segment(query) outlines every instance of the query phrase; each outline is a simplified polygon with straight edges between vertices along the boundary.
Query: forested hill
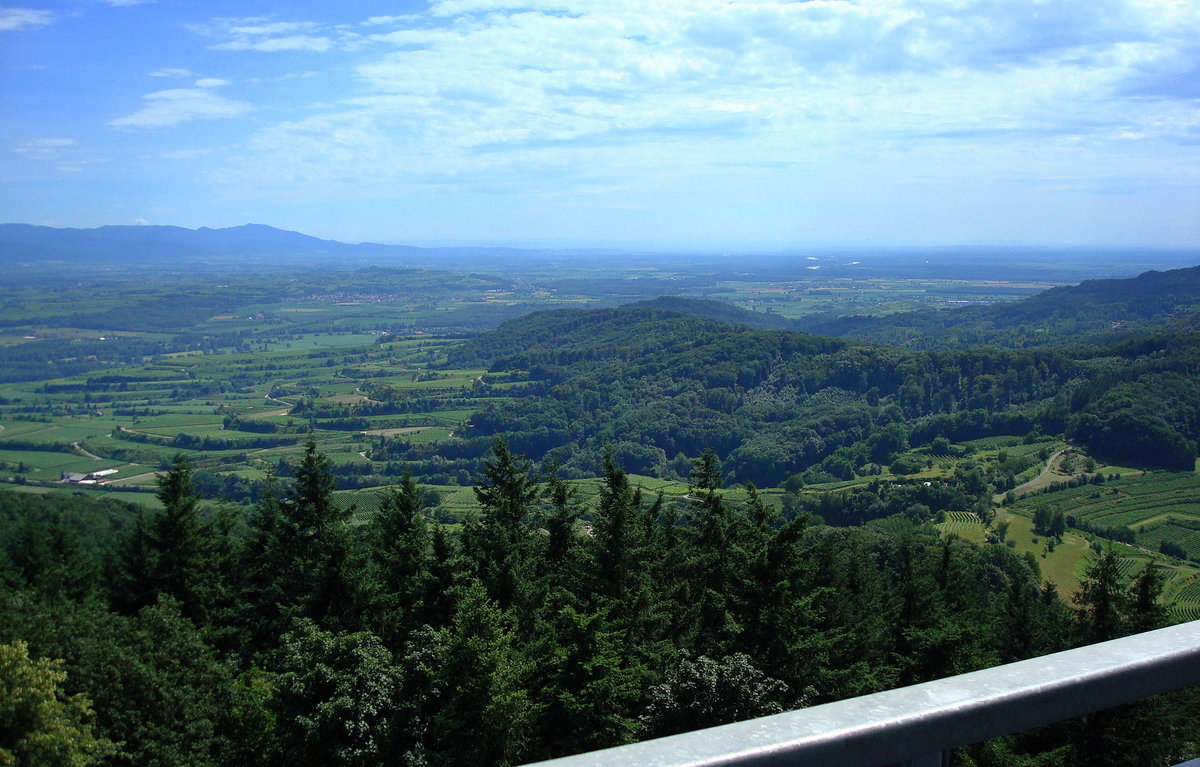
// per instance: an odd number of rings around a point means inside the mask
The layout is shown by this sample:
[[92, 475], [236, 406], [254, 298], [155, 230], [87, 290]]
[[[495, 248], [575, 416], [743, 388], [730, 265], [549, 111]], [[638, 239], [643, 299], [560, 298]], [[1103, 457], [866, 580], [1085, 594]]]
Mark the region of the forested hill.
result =
[[796, 332], [755, 330], [660, 310], [632, 308], [541, 312], [511, 321], [468, 342], [450, 363], [485, 365], [494, 371], [519, 371], [528, 378], [520, 397], [483, 405], [460, 436], [469, 439], [502, 435], [530, 457], [558, 459], [584, 473], [592, 468], [606, 444], [627, 469], [652, 474], [677, 457], [714, 449], [736, 480], [770, 485], [807, 468], [845, 479], [868, 463], [886, 463], [912, 439], [921, 442], [940, 434], [957, 438], [993, 430], [1024, 435], [1044, 417], [1048, 431], [1062, 431], [1062, 417], [1040, 413], [1078, 373], [1077, 362], [1055, 353], [1012, 351], [926, 353], [848, 342]]
[[[731, 325], [728, 321], [707, 318], [696, 313], [656, 308], [663, 301], [675, 307], [705, 309], [722, 305], [717, 302], [675, 298], [628, 305], [613, 309], [576, 310], [568, 309], [540, 311], [508, 321], [494, 330], [479, 334], [450, 355], [449, 364], [464, 367], [484, 365], [499, 370], [547, 365], [562, 365], [593, 360], [622, 360], [641, 365], [655, 365], [657, 356], [675, 354], [702, 347], [717, 337], [739, 334], [756, 347], [766, 337], [780, 347], [762, 353], [827, 353], [846, 347], [847, 342], [803, 333], [765, 335], [751, 327]], [[727, 315], [751, 314], [730, 306]], [[762, 361], [770, 363], [770, 355]]]
[[875, 341], [914, 348], [961, 348], [986, 345], [1015, 347], [1036, 345], [1075, 346], [1085, 343], [1109, 343], [1151, 332], [1183, 332], [1200, 330], [1200, 266], [1166, 271], [1150, 271], [1129, 279], [1087, 280], [1078, 285], [1054, 288], [1027, 298], [1003, 304], [901, 313], [882, 317], [844, 317], [813, 315], [796, 320], [796, 328], [811, 332], [850, 339]]
[[555, 459], [584, 474], [594, 469], [606, 444], [628, 470], [653, 474], [680, 456], [714, 449], [737, 481], [774, 484], [797, 472], [846, 479], [889, 463], [905, 448], [925, 444], [939, 436], [960, 441], [989, 435], [1063, 432], [1100, 453], [1147, 465], [1191, 467], [1200, 430], [1200, 388], [1192, 378], [1200, 370], [1194, 336], [1162, 336], [1084, 351], [975, 349], [940, 351], [915, 351], [786, 331], [764, 331], [661, 310], [632, 306], [614, 309], [545, 311], [521, 317], [474, 338], [451, 355], [450, 365], [483, 367], [517, 377], [482, 406], [459, 437], [484, 443], [499, 434], [529, 457]]
[[723, 301], [691, 298], [679, 296], [663, 296], [655, 299], [628, 304], [624, 308], [636, 308], [657, 309], [685, 314], [735, 325], [742, 325], [765, 330], [794, 330], [798, 328], [794, 321], [777, 315], [743, 309]]

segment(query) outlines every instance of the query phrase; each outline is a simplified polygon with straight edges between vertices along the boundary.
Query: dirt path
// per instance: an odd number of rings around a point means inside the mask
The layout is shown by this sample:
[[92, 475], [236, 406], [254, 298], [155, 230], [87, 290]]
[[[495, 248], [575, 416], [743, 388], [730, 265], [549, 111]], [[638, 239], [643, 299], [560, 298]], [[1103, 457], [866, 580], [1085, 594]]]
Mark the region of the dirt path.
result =
[[359, 434], [370, 436], [391, 436], [411, 433], [415, 433], [434, 427], [428, 426], [416, 426], [414, 427], [402, 427], [379, 429], [360, 431]]
[[114, 480], [107, 483], [109, 485], [122, 485], [135, 484], [145, 479], [158, 476], [157, 472], [151, 471]]
[[96, 455], [81, 447], [78, 441], [69, 444], [73, 449], [81, 454], [94, 460], [103, 460], [101, 457]]
[[[1049, 457], [1044, 468], [1036, 477], [1013, 488], [1010, 492], [1017, 496], [1047, 486], [1063, 476], [1058, 470], [1058, 465], [1062, 456], [1069, 448], [1063, 448]], [[994, 496], [994, 502], [1000, 503], [1006, 494], [998, 494]]]
[[266, 411], [248, 414], [243, 417], [251, 420], [255, 420], [273, 417], [285, 416], [289, 414], [293, 406], [293, 404], [286, 401], [272, 397], [269, 395], [263, 395], [267, 401], [286, 406], [286, 408], [281, 410]]
[[173, 439], [172, 435], [157, 433], [140, 429], [132, 429], [124, 427], [118, 427], [119, 430], [126, 433], [144, 435], [164, 439]]
[[286, 416], [290, 411], [290, 409], [282, 409], [275, 411], [264, 411], [256, 413], [248, 414], [244, 417], [248, 420], [261, 420], [269, 417]]

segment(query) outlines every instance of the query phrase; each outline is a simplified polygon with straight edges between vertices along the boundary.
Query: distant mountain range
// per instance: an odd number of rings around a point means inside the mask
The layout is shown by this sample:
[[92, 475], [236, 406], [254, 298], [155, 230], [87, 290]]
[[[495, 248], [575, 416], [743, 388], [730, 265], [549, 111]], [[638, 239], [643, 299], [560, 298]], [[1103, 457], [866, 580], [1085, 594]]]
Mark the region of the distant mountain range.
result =
[[204, 227], [195, 230], [171, 226], [107, 226], [91, 229], [56, 228], [23, 224], [0, 224], [0, 265], [30, 265], [38, 263], [113, 262], [144, 263], [244, 259], [260, 260], [285, 256], [292, 260], [285, 263], [329, 261], [377, 262], [382, 258], [403, 260], [405, 265], [445, 265], [447, 258], [517, 256], [526, 252], [507, 248], [426, 248], [368, 243], [348, 244], [257, 224], [218, 229]]

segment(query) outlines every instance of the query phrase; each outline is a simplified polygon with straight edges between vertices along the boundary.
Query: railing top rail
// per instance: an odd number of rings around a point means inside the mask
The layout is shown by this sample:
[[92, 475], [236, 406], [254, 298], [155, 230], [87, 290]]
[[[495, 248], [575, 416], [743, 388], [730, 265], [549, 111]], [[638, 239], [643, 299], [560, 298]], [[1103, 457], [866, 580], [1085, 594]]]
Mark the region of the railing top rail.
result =
[[868, 767], [897, 763], [1130, 702], [1175, 689], [1200, 684], [1200, 620], [926, 683], [752, 720], [539, 763], [544, 767], [799, 767], [825, 765]]

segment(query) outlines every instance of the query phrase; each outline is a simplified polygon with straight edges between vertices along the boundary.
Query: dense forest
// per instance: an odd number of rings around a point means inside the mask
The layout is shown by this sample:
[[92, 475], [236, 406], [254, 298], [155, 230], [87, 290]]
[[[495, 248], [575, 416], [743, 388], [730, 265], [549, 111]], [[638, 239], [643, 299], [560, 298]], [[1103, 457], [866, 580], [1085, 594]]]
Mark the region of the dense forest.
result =
[[[310, 446], [292, 481], [281, 483], [248, 520], [200, 511], [187, 462], [181, 459], [158, 481], [164, 510], [130, 519], [130, 510], [97, 502], [5, 495], [0, 523], [6, 544], [0, 605], [0, 673], [8, 689], [0, 706], [0, 755], [13, 764], [251, 765], [514, 764], [742, 719], [913, 683], [1156, 627], [1166, 619], [1155, 600], [1161, 584], [1153, 567], [1124, 588], [1112, 551], [1100, 554], [1070, 608], [1042, 581], [1036, 560], [1001, 546], [970, 545], [903, 514], [879, 524], [843, 528], [813, 524], [806, 512], [784, 517], [764, 506], [751, 485], [741, 504], [724, 499], [722, 467], [711, 452], [694, 461], [687, 503], [644, 497], [607, 455], [599, 504], [585, 509], [550, 468], [542, 474], [498, 440], [475, 491], [482, 511], [454, 536], [428, 520], [417, 484], [406, 477], [365, 526], [351, 527], [331, 499], [333, 480], [324, 457]], [[1198, 700], [1193, 693], [983, 744], [959, 753], [962, 764], [1165, 764], [1193, 753]]]
[[[556, 460], [581, 474], [594, 472], [603, 445], [608, 445], [625, 471], [662, 474], [673, 459], [713, 448], [736, 481], [773, 485], [804, 471], [809, 482], [871, 473], [871, 465], [889, 465], [899, 452], [941, 437], [960, 441], [988, 436], [1063, 432], [1101, 456], [1170, 468], [1191, 468], [1200, 431], [1200, 391], [1193, 378], [1200, 369], [1197, 335], [1159, 335], [1084, 351], [987, 348], [939, 351], [914, 351], [786, 331], [756, 330], [671, 311], [633, 306], [614, 309], [545, 311], [523, 317], [475, 337], [451, 353], [447, 364], [526, 372], [518, 400], [483, 405], [460, 436], [481, 452], [496, 434], [529, 456]], [[389, 457], [419, 456], [420, 446], [394, 445]]]

